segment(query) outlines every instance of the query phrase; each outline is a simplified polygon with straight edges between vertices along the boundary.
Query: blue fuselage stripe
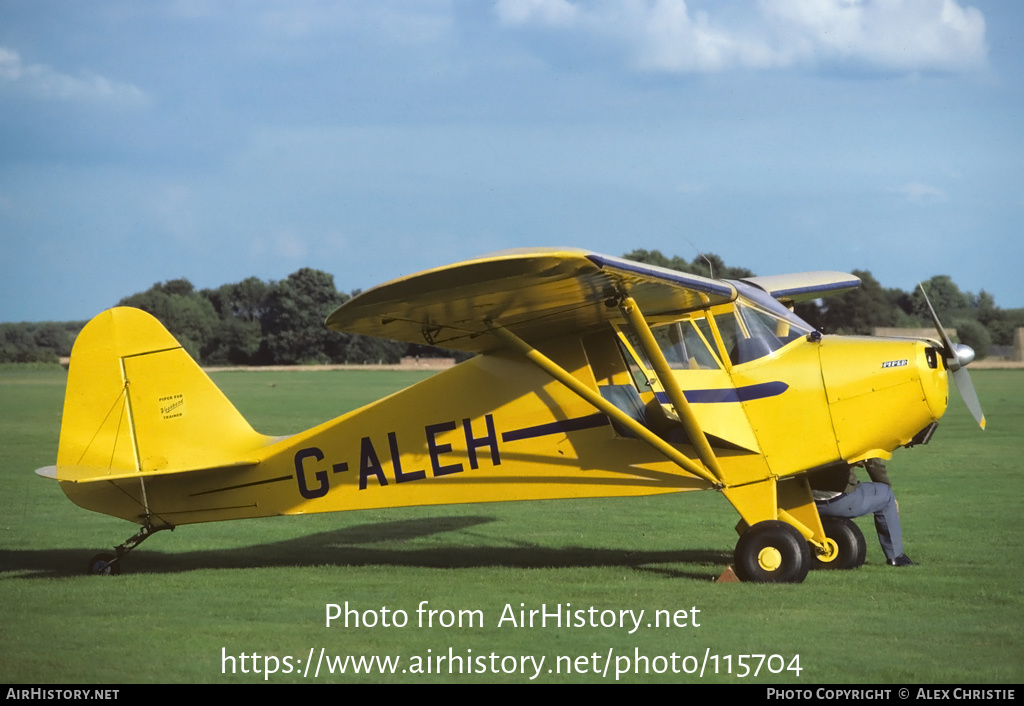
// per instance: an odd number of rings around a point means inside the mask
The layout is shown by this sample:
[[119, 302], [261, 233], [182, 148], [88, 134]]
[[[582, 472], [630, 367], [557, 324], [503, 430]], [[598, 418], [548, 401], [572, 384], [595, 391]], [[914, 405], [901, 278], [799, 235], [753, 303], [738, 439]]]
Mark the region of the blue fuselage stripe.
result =
[[502, 441], [507, 442], [533, 438], [549, 435], [599, 427], [609, 425], [609, 418], [604, 413], [597, 413], [588, 416], [554, 422], [502, 433]]
[[[779, 395], [788, 390], [788, 384], [780, 381], [776, 381], [733, 388], [690, 390], [684, 391], [687, 401], [694, 404], [741, 402], [762, 399]], [[547, 423], [502, 433], [501, 437], [503, 442], [508, 442], [529, 439], [587, 429], [603, 427], [611, 423], [609, 419], [604, 413], [597, 413], [587, 416]], [[668, 396], [660, 391], [657, 396], [662, 403], [668, 403]]]
[[[684, 392], [687, 401], [694, 404], [741, 402], [767, 398], [780, 395], [788, 389], [788, 384], [780, 381], [774, 381], [733, 388], [686, 390]], [[663, 392], [658, 392], [657, 396], [660, 402], [669, 403], [668, 396]]]

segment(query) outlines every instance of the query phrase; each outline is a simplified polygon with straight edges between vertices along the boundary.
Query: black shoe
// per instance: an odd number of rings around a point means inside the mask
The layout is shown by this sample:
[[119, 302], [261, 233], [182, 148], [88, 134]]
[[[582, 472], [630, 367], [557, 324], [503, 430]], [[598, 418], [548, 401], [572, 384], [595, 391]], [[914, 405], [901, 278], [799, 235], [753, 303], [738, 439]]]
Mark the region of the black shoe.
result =
[[903, 553], [897, 557], [887, 561], [890, 566], [898, 567], [913, 566], [918, 565]]

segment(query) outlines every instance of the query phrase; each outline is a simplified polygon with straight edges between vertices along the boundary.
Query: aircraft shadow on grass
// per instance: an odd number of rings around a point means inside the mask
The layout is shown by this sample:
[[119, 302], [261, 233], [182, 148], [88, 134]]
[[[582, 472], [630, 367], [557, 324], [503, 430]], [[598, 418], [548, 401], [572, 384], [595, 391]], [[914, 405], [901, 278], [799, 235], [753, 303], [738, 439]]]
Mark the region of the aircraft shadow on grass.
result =
[[[378, 565], [404, 567], [463, 569], [494, 567], [529, 569], [589, 567], [621, 567], [671, 577], [706, 581], [720, 573], [707, 565], [724, 568], [733, 558], [730, 552], [708, 549], [667, 550], [653, 551], [588, 547], [547, 547], [520, 541], [511, 546], [492, 546], [484, 543], [496, 541], [493, 536], [479, 538], [477, 543], [464, 544], [466, 537], [474, 538], [472, 528], [494, 521], [494, 517], [466, 516], [425, 518], [363, 524], [281, 541], [243, 547], [172, 553], [142, 549], [125, 557], [123, 571], [128, 574], [176, 573], [202, 569], [223, 569], [327, 566], [354, 567]], [[0, 551], [0, 573], [17, 572], [21, 578], [58, 578], [85, 574], [86, 561], [96, 551], [96, 547], [76, 549], [33, 549]], [[437, 546], [393, 546], [451, 532], [459, 533], [460, 543]]]

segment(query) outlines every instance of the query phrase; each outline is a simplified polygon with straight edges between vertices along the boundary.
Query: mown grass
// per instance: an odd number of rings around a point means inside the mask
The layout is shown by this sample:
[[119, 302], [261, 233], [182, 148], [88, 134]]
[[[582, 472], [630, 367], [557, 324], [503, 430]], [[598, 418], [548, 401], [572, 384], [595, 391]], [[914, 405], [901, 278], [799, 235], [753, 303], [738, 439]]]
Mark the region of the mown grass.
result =
[[[615, 662], [607, 675], [547, 673], [559, 655], [591, 657], [654, 656], [720, 654], [719, 674], [639, 674], [621, 681], [832, 683], [1020, 683], [1024, 674], [1020, 549], [1021, 441], [1024, 436], [1024, 371], [979, 371], [973, 375], [990, 423], [981, 433], [956, 399], [931, 445], [898, 452], [890, 467], [900, 501], [907, 551], [921, 566], [900, 571], [886, 567], [869, 519], [859, 520], [869, 540], [868, 564], [856, 572], [813, 572], [802, 585], [772, 586], [712, 582], [731, 560], [736, 515], [718, 493], [645, 498], [472, 505], [398, 509], [191, 526], [154, 536], [128, 558], [122, 577], [82, 576], [88, 557], [129, 537], [134, 525], [81, 510], [67, 501], [56, 484], [31, 474], [31, 469], [54, 463], [65, 377], [61, 370], [0, 370], [0, 682], [252, 682], [263, 675], [222, 673], [222, 651], [307, 660], [310, 649], [340, 655], [401, 654], [398, 674], [320, 675], [318, 682], [392, 681], [525, 682], [523, 674], [453, 674], [402, 674], [413, 656], [546, 656], [539, 681], [613, 682]], [[281, 434], [299, 430], [413, 382], [421, 373], [349, 372], [217, 373], [214, 379], [261, 432]], [[646, 610], [641, 629], [497, 626], [505, 605], [538, 609], [568, 603], [575, 609]], [[347, 603], [361, 610], [405, 610], [410, 618], [406, 628], [325, 627], [325, 603]], [[801, 671], [741, 678], [724, 673], [726, 654], [799, 655]], [[479, 609], [485, 618], [484, 626], [417, 628], [415, 610], [422, 600], [435, 610]], [[700, 626], [646, 628], [652, 610], [695, 608]], [[304, 681], [293, 674], [272, 676], [273, 682]]]

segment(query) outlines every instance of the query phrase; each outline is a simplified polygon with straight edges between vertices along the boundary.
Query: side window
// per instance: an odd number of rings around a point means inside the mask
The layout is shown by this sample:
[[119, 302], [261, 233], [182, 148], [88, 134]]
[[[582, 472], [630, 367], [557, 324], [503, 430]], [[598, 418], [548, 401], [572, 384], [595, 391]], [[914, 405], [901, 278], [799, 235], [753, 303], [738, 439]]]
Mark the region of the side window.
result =
[[[717, 358], [709, 347], [710, 329], [705, 335], [693, 321], [682, 321], [653, 328], [652, 333], [670, 368], [674, 370], [697, 370], [717, 369], [721, 367]], [[654, 369], [632, 332], [623, 326], [621, 331], [627, 345], [621, 345], [623, 356], [626, 360], [637, 383], [638, 387], [642, 390], [649, 386], [645, 375], [640, 366], [649, 371]], [[702, 319], [698, 320], [706, 326], [706, 320]]]
[[624, 328], [620, 330], [622, 335], [618, 339], [620, 351], [636, 387], [641, 391], [649, 391], [651, 387], [651, 381], [644, 370], [651, 370], [652, 366], [646, 358], [635, 337], [631, 332]]
[[[716, 313], [714, 319], [730, 362], [734, 365], [745, 363], [767, 355], [781, 345], [773, 332], [775, 328], [774, 321], [770, 325], [757, 316], [750, 315], [750, 309], [740, 306], [735, 310]], [[697, 324], [709, 340], [711, 340], [710, 325], [703, 319]]]
[[709, 338], [710, 330], [707, 335], [702, 335], [691, 321], [684, 326], [684, 334], [688, 344], [687, 348], [691, 356], [691, 369], [717, 369], [721, 366], [714, 352], [713, 336]]
[[[726, 352], [733, 364], [737, 363], [735, 352], [737, 348], [737, 342], [744, 339], [746, 335], [740, 321], [733, 310], [714, 314], [714, 318]], [[701, 328], [709, 342], [714, 340], [709, 325], [706, 320], [702, 320], [703, 325]]]
[[669, 365], [673, 369], [682, 370], [715, 369], [719, 367], [717, 360], [710, 351], [707, 344], [691, 321], [682, 321], [655, 330], [656, 337]]

